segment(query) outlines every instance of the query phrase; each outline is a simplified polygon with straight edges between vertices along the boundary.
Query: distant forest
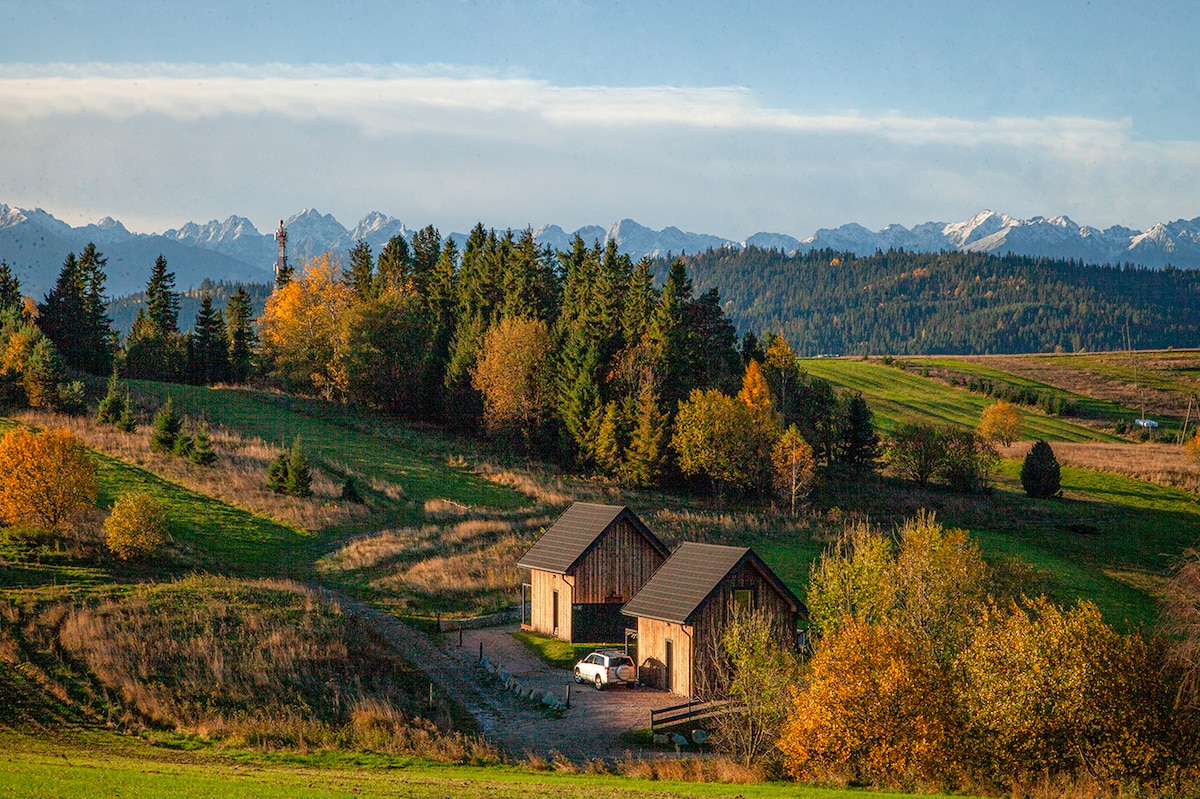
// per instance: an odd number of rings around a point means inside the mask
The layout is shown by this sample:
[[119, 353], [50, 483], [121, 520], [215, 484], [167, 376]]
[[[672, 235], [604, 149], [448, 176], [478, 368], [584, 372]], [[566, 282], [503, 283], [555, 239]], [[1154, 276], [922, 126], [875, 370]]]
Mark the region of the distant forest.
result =
[[[946, 252], [934, 254], [892, 251], [861, 258], [825, 249], [789, 257], [779, 251], [751, 247], [742, 251], [714, 250], [684, 259], [698, 292], [719, 288], [725, 314], [741, 330], [782, 333], [799, 354], [970, 354], [1116, 350], [1126, 348], [1126, 329], [1133, 348], [1200, 347], [1200, 271], [1088, 265], [1076, 261], [1008, 255], [1000, 257], [980, 253]], [[671, 262], [661, 261], [655, 271], [658, 276], [665, 274]]]
[[[206, 278], [200, 286], [179, 293], [179, 325], [182, 331], [191, 330], [199, 312], [203, 297], [206, 293], [211, 294], [214, 309], [224, 310], [230, 298], [240, 286], [251, 296], [253, 315], [257, 316], [262, 310], [273, 288], [273, 284], [214, 282]], [[107, 306], [107, 312], [112, 321], [112, 329], [124, 336], [130, 332], [139, 309], [145, 307], [147, 300], [146, 291], [111, 299]]]

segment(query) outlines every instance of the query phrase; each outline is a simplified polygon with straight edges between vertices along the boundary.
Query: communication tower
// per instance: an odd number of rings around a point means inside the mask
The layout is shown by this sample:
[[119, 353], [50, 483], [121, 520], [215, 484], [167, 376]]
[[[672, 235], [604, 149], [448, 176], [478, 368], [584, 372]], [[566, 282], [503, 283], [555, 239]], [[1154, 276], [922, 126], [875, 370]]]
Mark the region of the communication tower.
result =
[[287, 260], [287, 239], [288, 235], [284, 225], [284, 221], [281, 218], [278, 230], [274, 234], [277, 244], [278, 249], [277, 254], [277, 259], [274, 266], [276, 285], [280, 285], [281, 277], [285, 280], [290, 276], [290, 270]]

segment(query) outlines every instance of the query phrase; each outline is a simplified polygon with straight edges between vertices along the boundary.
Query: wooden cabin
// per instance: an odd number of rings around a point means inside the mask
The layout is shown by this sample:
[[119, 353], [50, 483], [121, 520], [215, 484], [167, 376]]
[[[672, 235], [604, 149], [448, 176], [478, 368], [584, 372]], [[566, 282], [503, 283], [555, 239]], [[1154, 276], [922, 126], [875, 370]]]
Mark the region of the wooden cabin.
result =
[[628, 616], [637, 617], [638, 659], [642, 682], [690, 697], [706, 694], [705, 688], [718, 686], [722, 673], [721, 640], [728, 624], [740, 613], [762, 610], [767, 614], [779, 642], [792, 649], [797, 645], [797, 621], [808, 613], [800, 601], [752, 549], [690, 542], [682, 544], [622, 610]]
[[529, 612], [522, 624], [523, 628], [572, 642], [623, 642], [627, 619], [621, 612], [622, 605], [630, 600], [670, 555], [669, 550], [628, 507], [575, 502], [563, 513], [519, 560], [518, 566], [530, 571], [527, 585]]

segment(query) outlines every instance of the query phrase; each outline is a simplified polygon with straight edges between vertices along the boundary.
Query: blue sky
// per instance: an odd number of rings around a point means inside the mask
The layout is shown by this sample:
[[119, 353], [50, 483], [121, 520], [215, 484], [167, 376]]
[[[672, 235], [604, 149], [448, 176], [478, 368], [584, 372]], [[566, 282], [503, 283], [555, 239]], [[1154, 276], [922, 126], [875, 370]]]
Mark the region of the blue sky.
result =
[[521, 2], [303, 3], [14, 2], [0, 4], [0, 203], [45, 209], [76, 224], [110, 214], [145, 232], [239, 213], [266, 230], [275, 219], [312, 206], [349, 224], [376, 209], [417, 225], [463, 230], [478, 220], [494, 226], [607, 224], [621, 217], [738, 238], [763, 230], [803, 235], [854, 220], [870, 227], [963, 219], [986, 207], [1022, 217], [1066, 213], [1080, 223], [1145, 227], [1156, 221], [1200, 215], [1200, 67], [1192, 40], [1200, 27], [1200, 4], [1181, 2], [934, 3], [801, 2], [783, 3]]

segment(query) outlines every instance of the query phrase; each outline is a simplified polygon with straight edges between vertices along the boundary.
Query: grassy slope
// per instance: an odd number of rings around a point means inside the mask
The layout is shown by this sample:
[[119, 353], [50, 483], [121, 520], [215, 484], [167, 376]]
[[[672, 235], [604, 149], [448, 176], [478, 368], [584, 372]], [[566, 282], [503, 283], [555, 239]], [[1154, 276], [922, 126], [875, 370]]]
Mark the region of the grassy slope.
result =
[[461, 799], [548, 797], [568, 799], [616, 799], [620, 797], [666, 797], [671, 796], [820, 799], [868, 796], [893, 799], [903, 794], [813, 788], [808, 786], [776, 783], [732, 785], [652, 781], [609, 776], [567, 775], [510, 767], [438, 766], [410, 760], [364, 755], [271, 755], [230, 753], [222, 756], [168, 752], [132, 740], [95, 732], [83, 740], [47, 740], [0, 734], [0, 746], [5, 762], [0, 771], [0, 797], [35, 799], [87, 796], [137, 796], [143, 799], [190, 796], [266, 799], [290, 797], [457, 797]]
[[[975, 427], [984, 408], [994, 403], [993, 399], [942, 384], [909, 372], [875, 363], [848, 359], [809, 359], [801, 361], [803, 370], [826, 379], [838, 386], [862, 392], [874, 414], [877, 426], [886, 433], [905, 422], [948, 423], [968, 427]], [[1024, 410], [1022, 437], [1067, 441], [1121, 441], [1117, 437], [1031, 410]]]
[[201, 416], [211, 423], [226, 425], [244, 434], [286, 447], [299, 435], [310, 458], [336, 475], [348, 468], [357, 475], [382, 480], [401, 488], [405, 497], [417, 506], [429, 499], [445, 499], [466, 505], [501, 509], [521, 507], [530, 504], [529, 498], [509, 488], [492, 483], [461, 467], [451, 466], [436, 453], [446, 446], [432, 437], [406, 432], [407, 440], [370, 433], [361, 417], [327, 404], [290, 398], [279, 394], [230, 388], [211, 388], [133, 381], [137, 388], [163, 401], [169, 393], [180, 410], [192, 416]]

